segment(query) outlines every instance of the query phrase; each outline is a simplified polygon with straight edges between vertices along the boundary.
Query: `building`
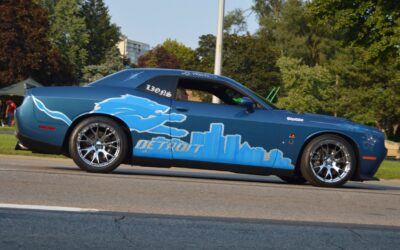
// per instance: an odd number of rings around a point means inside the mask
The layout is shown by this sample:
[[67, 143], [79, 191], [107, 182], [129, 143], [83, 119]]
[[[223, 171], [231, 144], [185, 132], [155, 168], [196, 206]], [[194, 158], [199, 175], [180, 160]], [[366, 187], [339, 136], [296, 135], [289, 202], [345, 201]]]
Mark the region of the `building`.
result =
[[148, 51], [150, 50], [150, 45], [145, 43], [140, 42], [128, 39], [127, 37], [123, 36], [122, 38], [121, 36], [121, 40], [117, 45], [117, 46], [122, 56], [125, 56], [130, 59], [131, 63], [137, 64], [138, 62], [139, 57], [143, 55]]

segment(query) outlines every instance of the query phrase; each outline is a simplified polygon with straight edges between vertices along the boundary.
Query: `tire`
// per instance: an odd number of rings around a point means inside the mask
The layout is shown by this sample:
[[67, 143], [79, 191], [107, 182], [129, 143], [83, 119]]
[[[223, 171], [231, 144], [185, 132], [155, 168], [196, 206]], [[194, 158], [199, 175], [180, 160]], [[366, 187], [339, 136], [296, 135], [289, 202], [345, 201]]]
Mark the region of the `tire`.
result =
[[327, 187], [339, 187], [346, 183], [354, 174], [356, 167], [356, 161], [353, 147], [343, 138], [337, 135], [327, 134], [318, 137], [314, 139], [306, 146], [302, 155], [300, 170], [303, 177], [314, 186]]
[[112, 171], [120, 165], [125, 158], [128, 148], [127, 138], [123, 130], [120, 125], [110, 118], [97, 116], [86, 119], [80, 122], [73, 130], [69, 139], [69, 149], [70, 155], [78, 167], [89, 172], [106, 173]]
[[295, 175], [292, 176], [278, 176], [279, 178], [287, 183], [292, 184], [303, 184], [307, 182], [308, 181], [301, 176]]

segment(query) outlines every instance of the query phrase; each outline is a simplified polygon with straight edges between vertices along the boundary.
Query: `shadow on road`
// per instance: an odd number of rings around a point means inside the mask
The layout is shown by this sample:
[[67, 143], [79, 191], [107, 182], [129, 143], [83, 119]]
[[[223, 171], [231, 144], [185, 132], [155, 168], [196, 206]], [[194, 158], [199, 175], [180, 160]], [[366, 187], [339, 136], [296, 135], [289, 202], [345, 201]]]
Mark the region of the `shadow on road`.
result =
[[[277, 176], [264, 176], [254, 175], [238, 174], [227, 172], [210, 172], [195, 170], [197, 172], [191, 171], [184, 172], [184, 170], [176, 171], [176, 170], [160, 168], [161, 169], [134, 167], [130, 168], [124, 167], [118, 169], [107, 175], [107, 177], [111, 177], [116, 178], [124, 176], [137, 176], [160, 177], [180, 178], [202, 180], [213, 180], [230, 182], [231, 181], [246, 183], [263, 184], [273, 184], [278, 186], [292, 186], [296, 188], [308, 188], [312, 186], [308, 184], [289, 184], [280, 180]], [[340, 190], [382, 190], [400, 190], [400, 186], [385, 182], [369, 181], [371, 182], [350, 182], [337, 190]], [[55, 167], [52, 169], [61, 169], [76, 172], [80, 172], [82, 171], [75, 168], [65, 167]], [[87, 173], [85, 174], [98, 176], [106, 174]], [[334, 188], [324, 188], [312, 187], [324, 190], [331, 190]]]

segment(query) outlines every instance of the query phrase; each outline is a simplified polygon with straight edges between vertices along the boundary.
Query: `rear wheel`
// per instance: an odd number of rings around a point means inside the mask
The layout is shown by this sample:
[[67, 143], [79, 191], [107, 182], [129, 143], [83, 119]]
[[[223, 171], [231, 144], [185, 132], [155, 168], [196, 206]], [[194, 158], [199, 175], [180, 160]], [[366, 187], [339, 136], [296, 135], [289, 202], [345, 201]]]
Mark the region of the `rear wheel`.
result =
[[77, 125], [71, 134], [69, 144], [69, 151], [72, 158], [77, 165], [82, 169], [91, 172], [99, 172], [104, 173], [112, 171], [119, 166], [124, 159], [127, 151], [127, 140], [123, 130], [118, 123], [111, 119], [106, 117], [91, 117], [84, 120]]
[[312, 185], [326, 187], [337, 187], [346, 183], [354, 173], [356, 166], [355, 154], [352, 146], [343, 138], [335, 135], [322, 135], [312, 140], [306, 147], [303, 153], [300, 170], [305, 179], [311, 183]]

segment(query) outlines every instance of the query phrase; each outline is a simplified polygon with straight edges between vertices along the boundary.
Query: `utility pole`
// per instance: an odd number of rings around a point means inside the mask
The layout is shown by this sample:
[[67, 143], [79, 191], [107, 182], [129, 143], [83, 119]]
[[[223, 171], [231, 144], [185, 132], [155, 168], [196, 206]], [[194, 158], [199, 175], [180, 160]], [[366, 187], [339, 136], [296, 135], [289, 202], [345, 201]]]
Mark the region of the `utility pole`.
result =
[[[214, 74], [219, 75], [221, 75], [222, 64], [222, 60], [223, 40], [223, 34], [224, 16], [225, 0], [219, 0], [218, 19], [217, 39], [216, 40], [215, 61]], [[220, 101], [217, 97], [213, 96], [212, 102], [215, 103], [219, 103]]]
[[339, 95], [339, 76], [340, 75], [336, 74], [335, 87], [335, 95], [336, 93], [335, 99], [335, 103], [334, 116], [337, 117], [338, 110], [337, 110]]

